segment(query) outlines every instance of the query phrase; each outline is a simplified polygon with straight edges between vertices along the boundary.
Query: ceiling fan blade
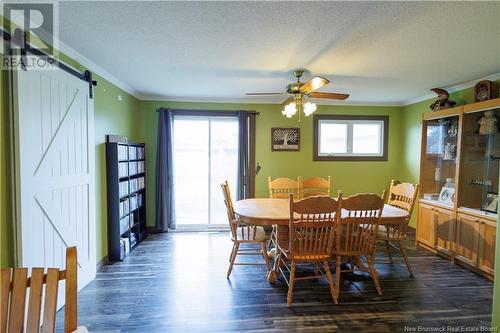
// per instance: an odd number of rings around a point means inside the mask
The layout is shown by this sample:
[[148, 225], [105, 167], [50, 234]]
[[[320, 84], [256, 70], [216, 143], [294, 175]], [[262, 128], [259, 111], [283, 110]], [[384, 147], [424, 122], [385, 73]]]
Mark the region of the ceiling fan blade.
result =
[[244, 95], [251, 96], [257, 96], [274, 95], [284, 95], [284, 93], [279, 93], [263, 92], [256, 92], [252, 93], [247, 93]]
[[284, 107], [286, 105], [294, 101], [294, 97], [292, 96], [290, 97], [284, 101], [284, 102], [280, 105]]
[[311, 92], [324, 86], [330, 82], [328, 79], [321, 77], [316, 76], [304, 84], [300, 87], [300, 92], [304, 94], [307, 94]]
[[338, 93], [318, 92], [312, 92], [306, 95], [311, 98], [331, 99], [338, 100], [343, 100], [347, 99], [350, 95], [348, 94]]

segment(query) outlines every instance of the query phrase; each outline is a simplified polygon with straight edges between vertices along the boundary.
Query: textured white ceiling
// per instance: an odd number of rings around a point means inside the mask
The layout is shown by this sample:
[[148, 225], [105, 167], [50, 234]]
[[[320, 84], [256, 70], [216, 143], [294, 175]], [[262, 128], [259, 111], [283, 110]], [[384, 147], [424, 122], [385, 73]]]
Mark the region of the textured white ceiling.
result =
[[60, 2], [60, 39], [65, 43], [128, 85], [136, 96], [151, 96], [181, 100], [237, 101], [258, 102], [281, 102], [283, 98], [244, 97], [245, 92], [267, 91], [280, 92], [291, 79], [289, 70], [305, 66], [311, 73], [328, 77], [332, 83], [321, 90], [351, 93], [350, 103], [398, 104], [429, 93], [429, 88], [457, 84], [500, 72], [500, 2], [141, 2], [137, 1], [119, 2], [70, 2]]

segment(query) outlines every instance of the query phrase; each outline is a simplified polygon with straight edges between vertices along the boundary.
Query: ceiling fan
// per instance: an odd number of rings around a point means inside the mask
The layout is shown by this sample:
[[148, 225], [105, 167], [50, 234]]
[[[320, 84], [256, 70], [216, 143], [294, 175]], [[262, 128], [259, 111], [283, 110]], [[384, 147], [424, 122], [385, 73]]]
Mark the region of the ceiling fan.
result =
[[276, 93], [264, 92], [246, 93], [246, 95], [251, 96], [289, 95], [292, 95], [281, 104], [285, 108], [282, 112], [287, 118], [291, 118], [298, 110], [296, 109], [302, 109], [305, 115], [308, 116], [318, 109], [315, 103], [305, 102], [305, 97], [314, 98], [340, 100], [344, 100], [348, 98], [350, 94], [321, 92], [316, 92], [314, 91], [326, 85], [330, 82], [328, 79], [322, 77], [316, 76], [305, 83], [299, 81], [306, 69], [297, 69], [292, 72], [298, 81], [290, 83], [286, 86], [286, 93]]

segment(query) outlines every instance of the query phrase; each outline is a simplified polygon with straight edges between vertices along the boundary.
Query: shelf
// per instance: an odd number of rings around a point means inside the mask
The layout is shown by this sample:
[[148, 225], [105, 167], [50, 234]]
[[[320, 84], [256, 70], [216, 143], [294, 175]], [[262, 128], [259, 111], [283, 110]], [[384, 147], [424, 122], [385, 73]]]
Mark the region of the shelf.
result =
[[[145, 157], [142, 152], [145, 151], [145, 145], [140, 143], [122, 143], [107, 142], [105, 147], [106, 151], [106, 177], [107, 191], [108, 245], [108, 255], [111, 262], [121, 260], [120, 246], [121, 238], [125, 238], [130, 239], [131, 232], [136, 235], [137, 243], [131, 247], [130, 252], [138, 246], [144, 237], [146, 219], [145, 212], [146, 208], [145, 194], [146, 188], [145, 187], [120, 196], [120, 184], [125, 190], [124, 182], [127, 182], [127, 186], [126, 190], [131, 190], [132, 184], [128, 183], [129, 182], [139, 183], [138, 179], [142, 177], [146, 178], [146, 171], [137, 169], [134, 174], [128, 174], [135, 169], [128, 169], [131, 164], [145, 164]], [[120, 216], [120, 208], [125, 207], [123, 201], [128, 200], [134, 200], [134, 197], [141, 194], [144, 196], [141, 205], [133, 209]], [[133, 147], [141, 148], [140, 156], [133, 154], [129, 156], [129, 152], [134, 149]], [[120, 229], [120, 219], [127, 219], [128, 224], [125, 229]], [[132, 208], [129, 204], [128, 208]], [[121, 175], [119, 171], [123, 172]]]
[[467, 214], [482, 218], [488, 219], [493, 221], [497, 221], [497, 214], [492, 213], [483, 211], [479, 209], [470, 208], [464, 207], [459, 207], [457, 211], [460, 213]]
[[454, 206], [435, 200], [433, 200], [421, 198], [420, 200], [419, 198], [419, 202], [443, 208], [450, 210], [454, 210]]
[[145, 173], [143, 172], [135, 174], [132, 175], [129, 175], [128, 178], [137, 178], [143, 176], [145, 176]]
[[119, 218], [120, 220], [125, 217], [131, 214], [132, 213], [136, 212], [137, 211], [141, 208], [143, 207], [141, 206], [138, 207], [130, 211], [126, 214], [122, 216]]
[[145, 161], [145, 159], [143, 158], [139, 159], [128, 159], [118, 160], [119, 163], [126, 162], [134, 162], [141, 161]]
[[124, 235], [129, 233], [130, 231], [130, 229], [127, 229], [127, 230], [120, 234], [120, 237]]
[[129, 193], [129, 194], [119, 197], [120, 200], [128, 197], [134, 196], [136, 194], [145, 190], [145, 188], [143, 188], [138, 190], [137, 190]]
[[120, 179], [118, 180], [123, 181], [131, 179], [138, 178], [142, 176], [145, 176], [145, 174], [143, 171], [142, 173], [137, 173], [132, 175], [122, 176], [118, 178]]

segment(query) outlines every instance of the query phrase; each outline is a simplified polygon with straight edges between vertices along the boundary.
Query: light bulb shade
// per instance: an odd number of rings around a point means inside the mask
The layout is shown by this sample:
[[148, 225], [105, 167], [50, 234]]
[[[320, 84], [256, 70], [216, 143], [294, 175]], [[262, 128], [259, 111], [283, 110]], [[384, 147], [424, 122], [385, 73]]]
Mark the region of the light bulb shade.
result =
[[296, 105], [294, 102], [292, 102], [285, 106], [285, 107], [283, 111], [282, 110], [282, 114], [286, 116], [287, 118], [291, 118], [292, 117], [296, 114], [297, 110]]
[[303, 110], [305, 115], [308, 116], [317, 110], [317, 105], [315, 103], [307, 102], [303, 105]]

